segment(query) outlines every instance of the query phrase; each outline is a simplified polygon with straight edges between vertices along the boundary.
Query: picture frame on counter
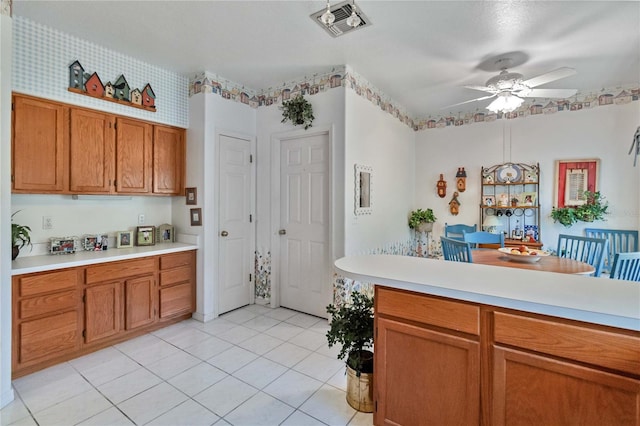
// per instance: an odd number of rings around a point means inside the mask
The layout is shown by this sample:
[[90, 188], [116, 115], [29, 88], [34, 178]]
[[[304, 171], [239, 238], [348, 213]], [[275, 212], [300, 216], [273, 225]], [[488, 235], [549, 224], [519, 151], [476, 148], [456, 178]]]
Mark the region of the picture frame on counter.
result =
[[191, 226], [202, 226], [202, 209], [200, 208], [193, 208], [191, 209], [190, 210], [190, 218]]
[[136, 230], [136, 246], [150, 246], [155, 245], [155, 232], [156, 234], [155, 226], [138, 226]]
[[82, 239], [82, 248], [86, 251], [104, 251], [108, 249], [108, 234], [98, 234], [96, 235], [84, 235]]
[[163, 224], [157, 227], [156, 236], [156, 241], [159, 243], [170, 243], [175, 241], [174, 226], [167, 224]]
[[188, 187], [190, 188], [185, 188], [185, 191], [186, 205], [197, 205], [197, 188], [195, 187]]
[[133, 247], [133, 235], [132, 231], [121, 231], [117, 233], [116, 240], [116, 247], [119, 248], [129, 248]]
[[68, 236], [70, 237], [50, 237], [50, 254], [70, 254], [75, 253], [78, 247], [78, 237]]

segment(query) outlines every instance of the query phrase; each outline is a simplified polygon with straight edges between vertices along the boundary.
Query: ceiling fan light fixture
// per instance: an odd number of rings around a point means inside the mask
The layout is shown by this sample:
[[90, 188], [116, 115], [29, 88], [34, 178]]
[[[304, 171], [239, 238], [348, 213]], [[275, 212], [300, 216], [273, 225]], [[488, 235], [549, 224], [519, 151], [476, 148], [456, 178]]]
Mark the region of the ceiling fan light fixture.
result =
[[326, 26], [330, 26], [334, 23], [335, 19], [335, 15], [331, 12], [330, 6], [330, 2], [331, 1], [327, 0], [327, 9], [325, 13], [321, 15], [320, 21]]
[[495, 113], [501, 112], [505, 113], [515, 111], [524, 101], [524, 100], [507, 92], [508, 93], [500, 93], [496, 99], [487, 106], [487, 109]]
[[347, 25], [354, 28], [359, 26], [361, 22], [361, 20], [356, 11], [356, 9], [355, 0], [354, 0], [352, 4], [352, 13], [346, 21]]

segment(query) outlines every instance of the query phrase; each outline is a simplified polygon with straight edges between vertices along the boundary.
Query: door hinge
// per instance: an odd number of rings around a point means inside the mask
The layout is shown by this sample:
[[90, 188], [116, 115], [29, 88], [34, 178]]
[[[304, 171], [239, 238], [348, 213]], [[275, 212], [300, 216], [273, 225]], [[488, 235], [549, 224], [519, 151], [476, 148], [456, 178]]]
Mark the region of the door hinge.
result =
[[252, 223], [252, 214], [250, 214], [249, 217], [249, 222]]
[[82, 298], [82, 302], [85, 303], [86, 303], [86, 295], [83, 295]]
[[11, 110], [14, 111], [14, 103], [12, 103], [11, 106]]
[[250, 163], [253, 163], [253, 156], [254, 155], [250, 154]]
[[375, 410], [377, 413], [378, 409], [378, 403], [376, 399], [375, 404]]
[[15, 182], [15, 177], [12, 173], [11, 178], [11, 182]]
[[117, 130], [117, 123], [113, 123], [113, 128]]
[[117, 180], [114, 180], [113, 185], [115, 187], [117, 187]]
[[252, 280], [252, 274], [249, 274], [249, 282], [253, 281]]
[[83, 338], [86, 338], [86, 330], [83, 330], [82, 333]]

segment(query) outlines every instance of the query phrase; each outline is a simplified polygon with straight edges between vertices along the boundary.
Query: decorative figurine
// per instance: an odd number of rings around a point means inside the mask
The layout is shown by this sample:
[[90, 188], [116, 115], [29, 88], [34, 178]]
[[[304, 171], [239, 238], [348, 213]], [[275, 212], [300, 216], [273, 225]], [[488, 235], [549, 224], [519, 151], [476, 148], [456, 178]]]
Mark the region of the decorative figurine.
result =
[[462, 168], [458, 168], [456, 175], [456, 186], [459, 192], [464, 192], [466, 188], [466, 179], [467, 175], [465, 170], [464, 167], [460, 167]]
[[444, 198], [446, 195], [446, 189], [447, 185], [445, 180], [444, 179], [443, 174], [440, 174], [440, 178], [437, 183], [437, 193], [440, 198]]
[[458, 192], [454, 192], [451, 200], [449, 204], [450, 213], [455, 216], [458, 215], [459, 211], [460, 203], [457, 198], [459, 194]]

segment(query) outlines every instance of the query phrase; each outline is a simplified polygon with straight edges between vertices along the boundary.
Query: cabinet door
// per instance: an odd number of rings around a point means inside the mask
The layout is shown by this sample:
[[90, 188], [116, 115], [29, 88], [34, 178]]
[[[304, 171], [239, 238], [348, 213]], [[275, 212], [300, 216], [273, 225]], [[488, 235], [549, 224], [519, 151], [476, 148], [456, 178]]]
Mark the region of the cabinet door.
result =
[[89, 343], [94, 341], [112, 336], [120, 332], [122, 320], [122, 309], [121, 282], [113, 282], [115, 283], [104, 284], [87, 287], [85, 291], [85, 342]]
[[165, 194], [181, 195], [183, 190], [184, 160], [185, 155], [184, 136], [184, 130], [160, 126], [154, 126], [153, 161], [153, 193]]
[[21, 96], [14, 95], [13, 128], [13, 159], [12, 168], [13, 188], [14, 192], [51, 193], [62, 192], [66, 190], [68, 178], [66, 172], [68, 141], [68, 109], [62, 105]]
[[480, 377], [479, 362], [480, 354], [478, 342], [409, 324], [384, 318], [377, 318], [377, 325], [374, 378], [377, 409], [374, 421], [375, 425], [410, 425], [479, 424], [480, 414]]
[[22, 322], [18, 327], [16, 339], [17, 339], [14, 367], [18, 366], [22, 367], [41, 362], [76, 351], [80, 347], [79, 316], [75, 310], [38, 319]]
[[126, 280], [125, 285], [125, 298], [126, 302], [125, 319], [125, 325], [127, 330], [129, 330], [153, 323], [156, 315], [156, 289], [154, 275], [149, 275], [142, 277]]
[[118, 118], [117, 122], [116, 153], [117, 160], [116, 169], [116, 191], [120, 193], [149, 193], [151, 189], [151, 180], [152, 172], [151, 168], [152, 148], [152, 125], [139, 121], [130, 119]]
[[640, 381], [566, 362], [509, 349], [494, 347], [493, 397], [492, 424], [499, 425], [638, 425], [640, 417]]
[[114, 153], [114, 140], [113, 117], [109, 115], [80, 109], [71, 109], [70, 166], [70, 192], [87, 193], [107, 193], [112, 192]]

